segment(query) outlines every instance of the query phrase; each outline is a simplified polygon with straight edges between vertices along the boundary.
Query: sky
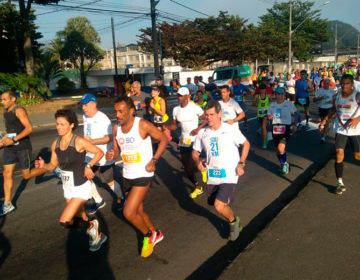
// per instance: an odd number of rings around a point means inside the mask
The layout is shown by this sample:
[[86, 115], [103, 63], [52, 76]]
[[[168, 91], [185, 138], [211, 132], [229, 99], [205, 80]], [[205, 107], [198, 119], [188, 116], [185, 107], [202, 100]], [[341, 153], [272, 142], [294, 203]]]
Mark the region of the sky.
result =
[[[37, 18], [35, 23], [39, 26], [39, 30], [44, 36], [40, 41], [46, 44], [56, 37], [56, 32], [64, 29], [67, 20], [72, 17], [81, 16], [87, 17], [98, 32], [101, 38], [101, 46], [105, 49], [112, 49], [111, 17], [114, 17], [116, 43], [125, 44], [135, 43], [138, 39], [136, 35], [140, 34], [139, 29], [151, 26], [150, 16], [138, 14], [132, 15], [120, 14], [116, 12], [98, 12], [72, 11], [62, 7], [33, 5], [36, 12]], [[267, 9], [271, 8], [276, 0], [160, 0], [156, 7], [164, 17], [158, 20], [172, 23], [182, 21], [187, 19], [192, 20], [198, 17], [206, 17], [204, 14], [212, 16], [217, 16], [220, 11], [227, 11], [233, 15], [237, 15], [251, 23], [257, 24], [260, 16], [266, 13]], [[360, 0], [331, 0], [330, 3], [324, 6], [325, 0], [313, 0], [315, 3], [314, 7], [321, 10], [321, 17], [330, 20], [339, 20], [350, 24], [360, 31]], [[150, 0], [67, 0], [65, 1], [59, 1], [59, 5], [66, 5], [79, 6], [88, 8], [105, 9], [111, 11], [128, 11], [140, 13], [149, 13], [150, 9]], [[173, 2], [182, 4], [197, 11], [193, 11]], [[279, 3], [285, 0], [278, 0]]]

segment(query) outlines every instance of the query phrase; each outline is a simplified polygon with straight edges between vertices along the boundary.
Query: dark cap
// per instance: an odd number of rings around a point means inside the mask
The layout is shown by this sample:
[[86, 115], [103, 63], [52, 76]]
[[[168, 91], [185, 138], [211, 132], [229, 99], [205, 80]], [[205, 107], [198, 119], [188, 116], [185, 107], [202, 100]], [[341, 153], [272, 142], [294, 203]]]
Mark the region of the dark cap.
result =
[[260, 84], [259, 87], [259, 89], [265, 89], [268, 87], [264, 84]]

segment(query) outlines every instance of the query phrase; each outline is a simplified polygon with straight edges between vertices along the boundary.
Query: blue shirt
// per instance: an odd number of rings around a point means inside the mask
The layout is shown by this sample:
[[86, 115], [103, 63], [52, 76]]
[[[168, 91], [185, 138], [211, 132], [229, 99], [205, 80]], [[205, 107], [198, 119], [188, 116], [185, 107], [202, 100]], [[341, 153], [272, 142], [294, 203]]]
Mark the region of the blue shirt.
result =
[[244, 93], [246, 92], [250, 92], [249, 88], [246, 86], [242, 84], [238, 85], [232, 85], [231, 89], [233, 93], [235, 96], [235, 98], [234, 98], [239, 104], [243, 104], [244, 103], [243, 98]]
[[304, 87], [307, 91], [309, 89], [308, 84], [308, 80], [297, 80], [296, 83], [295, 87], [296, 89], [296, 96], [300, 98], [305, 98], [309, 97], [309, 92], [304, 90]]

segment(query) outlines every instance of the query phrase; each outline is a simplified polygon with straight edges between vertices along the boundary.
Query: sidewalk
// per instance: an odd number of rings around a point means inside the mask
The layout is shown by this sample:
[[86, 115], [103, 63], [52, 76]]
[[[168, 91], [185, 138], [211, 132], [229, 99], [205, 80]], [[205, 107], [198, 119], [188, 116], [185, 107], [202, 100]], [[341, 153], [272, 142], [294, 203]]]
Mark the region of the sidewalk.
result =
[[279, 214], [231, 264], [218, 279], [247, 279], [251, 280], [262, 279], [308, 279], [360, 279], [359, 259], [360, 255], [359, 245], [360, 241], [359, 206], [360, 188], [359, 163], [352, 159], [352, 155], [348, 150], [344, 165], [344, 182], [348, 190], [341, 195], [332, 194], [336, 181], [334, 171], [334, 159], [330, 160], [322, 170], [316, 174], [309, 183], [290, 204], [283, 209]]

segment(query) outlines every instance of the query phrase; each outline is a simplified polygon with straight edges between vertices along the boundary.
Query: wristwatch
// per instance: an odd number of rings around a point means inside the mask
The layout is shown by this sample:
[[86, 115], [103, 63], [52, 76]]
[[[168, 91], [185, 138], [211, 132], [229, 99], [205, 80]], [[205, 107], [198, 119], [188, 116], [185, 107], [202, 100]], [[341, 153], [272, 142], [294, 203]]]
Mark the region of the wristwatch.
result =
[[88, 162], [86, 165], [87, 168], [92, 168], [92, 167]]
[[245, 167], [245, 162], [239, 161], [238, 164], [241, 165], [243, 166], [241, 167]]

